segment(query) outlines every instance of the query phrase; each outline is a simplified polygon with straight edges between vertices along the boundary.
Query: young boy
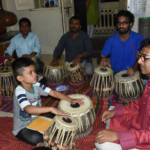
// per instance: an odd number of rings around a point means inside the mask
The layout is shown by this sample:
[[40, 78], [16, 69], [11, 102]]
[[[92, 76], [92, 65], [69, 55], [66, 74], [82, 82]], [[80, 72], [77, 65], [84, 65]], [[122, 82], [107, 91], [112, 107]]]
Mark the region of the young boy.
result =
[[28, 129], [27, 126], [29, 123], [39, 115], [45, 113], [51, 112], [57, 115], [61, 115], [65, 116], [68, 115], [53, 107], [41, 107], [41, 101], [40, 96], [45, 96], [49, 95], [55, 97], [59, 99], [64, 99], [72, 103], [77, 103], [82, 104], [82, 100], [74, 100], [65, 95], [51, 89], [37, 82], [37, 75], [35, 71], [35, 67], [34, 63], [31, 59], [23, 57], [15, 60], [12, 65], [13, 72], [15, 77], [19, 84], [16, 88], [15, 90], [14, 97], [14, 116], [13, 135], [14, 135], [19, 139], [30, 144], [35, 145], [39, 144], [39, 143], [43, 142], [43, 135], [39, 132]]

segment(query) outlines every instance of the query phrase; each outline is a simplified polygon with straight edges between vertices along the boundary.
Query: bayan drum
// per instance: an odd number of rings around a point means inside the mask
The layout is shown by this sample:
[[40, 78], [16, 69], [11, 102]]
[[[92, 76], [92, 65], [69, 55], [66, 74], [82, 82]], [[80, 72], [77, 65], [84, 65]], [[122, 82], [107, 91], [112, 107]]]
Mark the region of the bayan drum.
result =
[[75, 65], [71, 63], [70, 62], [67, 66], [68, 75], [69, 77], [69, 84], [75, 87], [77, 86], [77, 87], [84, 84], [85, 82], [85, 74], [84, 70], [80, 65], [80, 64]]
[[13, 94], [15, 87], [15, 81], [13, 75], [13, 74], [10, 67], [6, 66], [0, 66], [0, 94], [4, 97], [8, 97], [13, 96]]
[[49, 85], [54, 86], [59, 85], [63, 83], [65, 78], [67, 74], [65, 66], [62, 64], [58, 65], [60, 66], [55, 66], [47, 65], [44, 70], [44, 74], [47, 80]]
[[69, 114], [76, 120], [78, 128], [77, 134], [77, 138], [85, 136], [89, 134], [92, 130], [92, 126], [95, 120], [95, 112], [92, 102], [90, 98], [84, 95], [80, 94], [73, 94], [68, 96], [72, 98], [73, 99], [82, 99], [84, 103], [83, 105], [79, 105], [78, 103], [74, 104], [71, 104], [70, 102], [63, 100], [60, 101], [59, 105], [59, 109]]
[[56, 117], [52, 120], [54, 121], [53, 124], [49, 126], [49, 127], [44, 134], [44, 140], [45, 146], [50, 146], [51, 143], [59, 144], [60, 148], [66, 146], [72, 147], [72, 144], [75, 143], [75, 139], [77, 128], [76, 122], [73, 117], [72, 119], [71, 117], [67, 118], [68, 119], [61, 117], [63, 116], [54, 116]]
[[93, 89], [96, 94], [101, 97], [107, 98], [107, 97], [111, 96], [112, 93], [114, 88], [114, 80], [113, 73], [112, 69], [107, 67], [105, 68], [101, 67], [97, 67], [94, 72], [94, 74], [90, 83], [90, 85]]
[[131, 100], [137, 98], [142, 94], [144, 87], [143, 81], [140, 77], [139, 71], [138, 73], [137, 71], [134, 75], [130, 76], [127, 73], [127, 71], [122, 71], [120, 72], [115, 75], [115, 91], [118, 95], [120, 98], [129, 99]]

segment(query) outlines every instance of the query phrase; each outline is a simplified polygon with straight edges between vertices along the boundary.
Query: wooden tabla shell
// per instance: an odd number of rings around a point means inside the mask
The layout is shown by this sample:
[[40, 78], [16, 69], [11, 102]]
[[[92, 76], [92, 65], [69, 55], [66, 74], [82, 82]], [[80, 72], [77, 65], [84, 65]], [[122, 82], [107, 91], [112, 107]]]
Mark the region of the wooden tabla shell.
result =
[[115, 76], [115, 91], [119, 96], [121, 98], [126, 98], [131, 99], [131, 98], [135, 99], [133, 98], [138, 98], [143, 93], [144, 87], [143, 81], [140, 77], [140, 75], [138, 71], [134, 74], [135, 75], [129, 76], [127, 73], [127, 71], [122, 71], [118, 73]]
[[62, 116], [55, 116], [53, 120], [53, 124], [50, 126], [49, 127], [45, 133], [44, 134], [44, 140], [45, 146], [50, 146], [51, 141], [52, 142], [58, 144], [62, 147], [63, 146], [68, 146], [72, 147], [72, 143], [76, 142], [75, 141], [76, 134], [77, 130], [77, 125], [75, 120], [73, 119], [75, 118], [70, 117], [68, 118], [72, 121], [69, 123], [64, 121]]
[[67, 72], [65, 66], [64, 65], [54, 66], [47, 65], [44, 70], [44, 74], [47, 79], [49, 83], [49, 84], [54, 85], [62, 84], [63, 83], [66, 76], [67, 76]]
[[15, 87], [15, 81], [13, 75], [13, 74], [10, 68], [7, 68], [5, 71], [5, 69], [0, 71], [0, 94], [5, 97], [9, 97], [14, 95], [13, 94]]
[[72, 84], [79, 84], [84, 82], [85, 74], [84, 69], [80, 66], [82, 65], [78, 64], [74, 66], [72, 63], [72, 62], [67, 65], [67, 70], [69, 78], [69, 82]]
[[95, 111], [93, 106], [92, 101], [89, 97], [81, 94], [73, 94], [68, 96], [72, 98], [73, 99], [82, 99], [84, 103], [85, 104], [78, 106], [80, 107], [72, 107], [70, 102], [63, 100], [60, 101], [59, 106], [58, 106], [60, 110], [64, 111], [66, 113], [70, 114], [76, 121], [78, 125], [78, 128], [77, 137], [82, 137], [88, 135], [92, 130], [92, 126], [95, 120]]
[[109, 97], [112, 93], [114, 89], [114, 77], [112, 69], [108, 67], [104, 68], [102, 67], [97, 67], [94, 71], [94, 73], [92, 79], [90, 83], [90, 85], [93, 89], [96, 94], [101, 97]]

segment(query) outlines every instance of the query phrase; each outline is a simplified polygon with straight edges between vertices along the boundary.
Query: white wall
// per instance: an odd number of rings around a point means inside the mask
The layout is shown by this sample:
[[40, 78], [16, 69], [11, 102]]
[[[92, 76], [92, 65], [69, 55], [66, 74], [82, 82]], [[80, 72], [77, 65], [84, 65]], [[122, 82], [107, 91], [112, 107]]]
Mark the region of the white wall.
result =
[[[146, 3], [146, 7], [145, 16], [150, 17], [150, 0], [147, 0]], [[137, 32], [138, 32], [139, 21], [138, 23], [139, 17], [137, 15], [135, 18], [135, 22], [133, 28], [134, 31]]]
[[[18, 19], [18, 20], [22, 17], [27, 17], [31, 20], [32, 24], [32, 29], [33, 33], [37, 34], [40, 39], [41, 47], [41, 53], [44, 54], [49, 54], [53, 53], [53, 51], [59, 39], [63, 33], [62, 25], [62, 21], [60, 9], [59, 7], [57, 8], [53, 8], [41, 10], [35, 10], [37, 11], [32, 10], [18, 11], [17, 12], [14, 0], [3, 0], [3, 5], [4, 9], [8, 9], [7, 10], [15, 13]], [[18, 24], [15, 25], [7, 28], [8, 32], [10, 30], [17, 30], [19, 29]]]

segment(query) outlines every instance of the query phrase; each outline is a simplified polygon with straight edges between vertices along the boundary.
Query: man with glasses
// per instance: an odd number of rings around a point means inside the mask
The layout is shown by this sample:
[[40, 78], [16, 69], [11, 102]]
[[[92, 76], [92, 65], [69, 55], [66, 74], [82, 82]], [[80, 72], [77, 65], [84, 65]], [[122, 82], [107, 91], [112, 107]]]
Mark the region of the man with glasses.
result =
[[[98, 132], [98, 133], [95, 138], [97, 150], [125, 150], [150, 149], [150, 77], [142, 95], [140, 99], [138, 99], [131, 103], [127, 106], [120, 105], [116, 105], [114, 110], [105, 111], [102, 116], [102, 121], [107, 124], [108, 129]], [[147, 40], [142, 41], [141, 46], [142, 49], [139, 54], [138, 61], [142, 73], [148, 76], [150, 76], [150, 39], [145, 39]]]
[[[137, 52], [140, 48], [140, 44], [143, 39], [143, 36], [133, 31], [131, 31], [131, 29], [134, 23], [134, 15], [130, 12], [126, 10], [122, 10], [117, 14], [115, 22], [116, 23], [117, 33], [115, 34], [107, 40], [101, 53], [101, 57], [102, 57], [100, 64], [102, 66], [106, 66], [111, 64], [111, 66], [115, 73], [125, 70], [128, 70], [128, 72], [131, 76], [137, 68], [136, 58], [136, 54]], [[106, 57], [110, 55], [110, 62], [109, 64], [109, 59]]]

